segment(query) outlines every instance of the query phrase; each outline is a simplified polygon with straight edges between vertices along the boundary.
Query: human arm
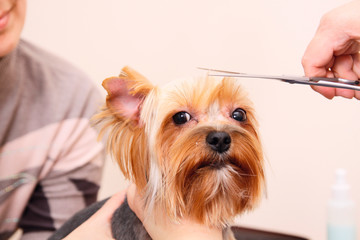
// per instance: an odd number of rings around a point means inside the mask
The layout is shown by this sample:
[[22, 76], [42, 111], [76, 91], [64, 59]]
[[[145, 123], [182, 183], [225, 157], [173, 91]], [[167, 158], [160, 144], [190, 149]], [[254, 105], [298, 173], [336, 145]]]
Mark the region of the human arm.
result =
[[[360, 47], [360, 17], [359, 13], [360, 9], [360, 1], [356, 0], [339, 7], [325, 14], [322, 18], [315, 35], [309, 44], [303, 56], [302, 63], [306, 76], [317, 77], [339, 77], [352, 80], [358, 80], [360, 76], [360, 57], [359, 53]], [[341, 96], [347, 98], [356, 98], [360, 100], [360, 91], [349, 90], [345, 89], [331, 88], [314, 86], [313, 89], [329, 99], [331, 99], [335, 96]]]

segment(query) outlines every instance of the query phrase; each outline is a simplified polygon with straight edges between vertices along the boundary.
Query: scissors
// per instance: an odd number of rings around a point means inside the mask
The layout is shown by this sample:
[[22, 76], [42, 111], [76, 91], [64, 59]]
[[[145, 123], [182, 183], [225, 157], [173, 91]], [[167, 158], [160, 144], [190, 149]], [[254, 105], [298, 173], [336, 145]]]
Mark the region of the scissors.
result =
[[340, 78], [313, 77], [290, 76], [284, 75], [279, 76], [271, 75], [250, 74], [221, 70], [206, 68], [198, 67], [198, 69], [204, 70], [208, 71], [208, 76], [230, 77], [241, 78], [250, 78], [265, 79], [278, 80], [292, 84], [299, 84], [319, 86], [348, 89], [360, 91], [360, 80], [351, 80]]

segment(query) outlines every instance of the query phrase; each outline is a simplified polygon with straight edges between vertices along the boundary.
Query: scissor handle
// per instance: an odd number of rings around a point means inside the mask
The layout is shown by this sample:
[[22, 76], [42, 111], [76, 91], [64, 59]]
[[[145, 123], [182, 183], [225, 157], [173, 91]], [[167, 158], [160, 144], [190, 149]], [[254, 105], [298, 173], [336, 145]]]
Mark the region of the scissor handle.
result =
[[360, 83], [360, 81], [358, 80], [351, 80], [340, 78], [332, 78], [316, 77], [310, 77], [309, 80], [312, 81], [318, 82], [321, 81], [335, 82], [348, 84], [353, 85], [359, 85]]

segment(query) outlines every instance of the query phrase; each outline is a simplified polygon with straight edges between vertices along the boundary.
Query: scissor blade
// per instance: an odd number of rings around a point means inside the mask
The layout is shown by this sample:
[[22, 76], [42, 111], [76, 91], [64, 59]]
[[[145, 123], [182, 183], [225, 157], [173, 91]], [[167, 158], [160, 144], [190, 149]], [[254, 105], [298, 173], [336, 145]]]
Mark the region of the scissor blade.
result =
[[221, 70], [208, 68], [198, 67], [198, 69], [203, 70], [205, 70], [209, 72], [217, 72], [221, 73], [236, 74], [242, 74], [242, 73], [230, 71]]
[[210, 73], [209, 76], [228, 77], [250, 78], [265, 79], [274, 80], [278, 80], [290, 83], [296, 83], [297, 81], [304, 82], [305, 85], [310, 79], [307, 77], [301, 77], [293, 76], [295, 77], [289, 76], [281, 76], [267, 75], [255, 74], [235, 73]]
[[233, 77], [250, 78], [269, 79], [278, 80], [287, 82], [298, 81], [309, 81], [309, 77], [300, 77], [294, 76], [296, 77], [286, 76], [264, 75], [258, 74], [249, 74], [231, 71], [222, 70], [209, 68], [198, 67], [198, 69], [205, 70], [209, 72], [209, 76], [229, 77]]
[[278, 80], [292, 84], [298, 84], [309, 85], [329, 87], [336, 88], [340, 88], [360, 91], [360, 80], [350, 80], [339, 78], [331, 78], [311, 77], [287, 76], [262, 75], [260, 74], [248, 74], [236, 72], [221, 70], [205, 68], [199, 68], [200, 69], [210, 71], [209, 76], [227, 77], [244, 78], [252, 78], [263, 79]]
[[358, 81], [345, 80], [347, 81], [345, 82], [338, 82], [338, 79], [332, 79], [328, 80], [325, 78], [320, 78], [314, 79], [306, 77], [302, 77], [282, 76], [262, 75], [252, 74], [229, 74], [226, 73], [222, 74], [209, 74], [209, 76], [229, 77], [246, 78], [268, 79], [273, 80], [278, 80], [292, 84], [298, 84], [307, 85], [320, 86], [336, 88], [340, 88], [360, 91], [360, 86], [358, 85]]

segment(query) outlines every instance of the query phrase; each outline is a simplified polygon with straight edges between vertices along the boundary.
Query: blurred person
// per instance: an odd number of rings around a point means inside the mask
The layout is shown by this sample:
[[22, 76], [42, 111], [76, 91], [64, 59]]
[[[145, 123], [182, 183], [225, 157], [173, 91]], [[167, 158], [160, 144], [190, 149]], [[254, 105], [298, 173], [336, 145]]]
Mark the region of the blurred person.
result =
[[23, 230], [22, 239], [45, 239], [66, 220], [79, 210], [96, 201], [104, 155], [103, 145], [97, 141], [97, 132], [90, 124], [89, 119], [96, 111], [103, 101], [99, 91], [84, 74], [68, 63], [24, 40], [19, 38], [24, 24], [26, 12], [26, 0], [0, 0], [0, 239], [7, 239], [18, 227]]
[[[315, 35], [309, 44], [303, 56], [302, 63], [306, 76], [315, 77], [338, 77], [353, 80], [358, 80], [360, 76], [360, 56], [359, 54], [360, 46], [359, 42], [360, 38], [360, 0], [355, 0], [332, 10], [324, 15], [321, 20]], [[330, 100], [335, 96], [341, 96], [347, 98], [355, 98], [360, 100], [360, 91], [315, 86], [312, 88]]]

